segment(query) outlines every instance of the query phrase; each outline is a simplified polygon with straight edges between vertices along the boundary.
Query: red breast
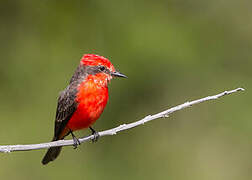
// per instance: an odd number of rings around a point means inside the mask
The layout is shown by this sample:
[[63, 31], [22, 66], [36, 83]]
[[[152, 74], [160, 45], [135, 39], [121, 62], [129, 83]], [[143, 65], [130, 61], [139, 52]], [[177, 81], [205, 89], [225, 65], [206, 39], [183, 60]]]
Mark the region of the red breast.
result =
[[78, 105], [77, 109], [69, 121], [67, 125], [70, 129], [74, 131], [77, 130], [86, 128], [90, 126], [99, 118], [105, 107], [107, 103], [108, 99], [108, 90], [106, 76], [102, 74], [98, 74], [100, 75], [90, 75], [79, 85], [77, 94], [76, 101]]

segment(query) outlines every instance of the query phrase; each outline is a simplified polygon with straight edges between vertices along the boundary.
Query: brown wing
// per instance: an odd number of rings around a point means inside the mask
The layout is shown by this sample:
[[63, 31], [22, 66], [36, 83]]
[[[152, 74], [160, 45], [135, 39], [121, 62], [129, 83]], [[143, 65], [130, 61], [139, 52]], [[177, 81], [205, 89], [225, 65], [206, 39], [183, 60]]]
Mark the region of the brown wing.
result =
[[[70, 84], [65, 90], [61, 92], [59, 98], [58, 97], [58, 102], [56, 114], [55, 127], [54, 135], [53, 140], [54, 141], [64, 138], [67, 134], [64, 134], [62, 135], [64, 129], [65, 129], [67, 122], [68, 122], [75, 111], [77, 107], [77, 103], [75, 101], [77, 91], [76, 86], [74, 86]], [[42, 165], [43, 163], [44, 165], [57, 158], [61, 151], [62, 147], [52, 147], [50, 148], [49, 148], [42, 161]]]
[[58, 103], [57, 107], [55, 123], [54, 136], [53, 140], [58, 140], [60, 137], [62, 132], [66, 126], [67, 123], [70, 119], [77, 108], [77, 102], [75, 102], [75, 100], [77, 92], [77, 88], [74, 86], [70, 84], [65, 90], [61, 92], [59, 97], [58, 99]]
[[[58, 102], [56, 114], [55, 125], [54, 136], [53, 141], [58, 140], [63, 138], [68, 134], [64, 134], [68, 132], [63, 132], [68, 122], [71, 118], [73, 114], [76, 110], [78, 105], [75, 101], [77, 92], [77, 88], [79, 84], [83, 81], [87, 74], [86, 67], [81, 65], [79, 65], [75, 72], [70, 81], [70, 85], [63, 91], [60, 94], [59, 99], [58, 97]], [[52, 147], [48, 149], [48, 150], [42, 161], [43, 164], [46, 164], [53, 160], [57, 158], [61, 151], [62, 147]], [[63, 135], [61, 134], [64, 133]]]

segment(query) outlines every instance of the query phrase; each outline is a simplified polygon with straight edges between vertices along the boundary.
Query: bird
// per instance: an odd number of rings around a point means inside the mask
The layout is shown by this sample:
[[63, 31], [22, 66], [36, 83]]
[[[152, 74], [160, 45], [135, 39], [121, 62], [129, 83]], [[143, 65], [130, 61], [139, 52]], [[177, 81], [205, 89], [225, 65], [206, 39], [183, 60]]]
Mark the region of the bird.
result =
[[[102, 56], [93, 54], [84, 54], [82, 57], [78, 66], [71, 78], [68, 86], [64, 90], [59, 93], [58, 102], [56, 110], [56, 116], [54, 126], [54, 135], [52, 141], [62, 140], [71, 133], [74, 143], [74, 148], [81, 144], [76, 137], [73, 132], [79, 130], [81, 130], [89, 128], [94, 136], [94, 142], [98, 139], [99, 135], [92, 127], [92, 126], [100, 116], [106, 106], [109, 97], [108, 88], [108, 84], [113, 77], [127, 78], [127, 76], [117, 71], [116, 70], [111, 62], [106, 58]], [[54, 160], [58, 157], [61, 151], [62, 146], [57, 147], [50, 147], [42, 160], [42, 164], [45, 165]]]

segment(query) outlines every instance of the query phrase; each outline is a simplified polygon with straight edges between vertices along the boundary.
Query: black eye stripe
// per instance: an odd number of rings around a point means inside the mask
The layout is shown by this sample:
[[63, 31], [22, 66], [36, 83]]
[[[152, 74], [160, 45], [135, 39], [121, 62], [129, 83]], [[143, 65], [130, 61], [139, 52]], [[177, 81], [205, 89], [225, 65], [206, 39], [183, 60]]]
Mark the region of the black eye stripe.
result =
[[104, 71], [106, 68], [103, 66], [101, 65], [98, 67], [100, 71]]

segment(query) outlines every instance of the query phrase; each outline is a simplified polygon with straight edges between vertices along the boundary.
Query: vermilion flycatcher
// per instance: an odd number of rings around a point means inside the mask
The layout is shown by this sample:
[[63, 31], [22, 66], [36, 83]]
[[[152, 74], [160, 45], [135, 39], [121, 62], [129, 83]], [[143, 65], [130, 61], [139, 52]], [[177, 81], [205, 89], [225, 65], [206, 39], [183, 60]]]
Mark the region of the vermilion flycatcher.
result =
[[[93, 134], [98, 138], [98, 135], [95, 131], [91, 126], [100, 116], [104, 109], [107, 103], [108, 99], [108, 82], [114, 77], [126, 77], [126, 76], [116, 71], [113, 65], [109, 60], [104, 57], [92, 54], [85, 54], [82, 58], [78, 67], [72, 77], [69, 84], [64, 91], [61, 92], [58, 101], [56, 115], [53, 141], [61, 140], [68, 135], [71, 134], [73, 138], [74, 142], [75, 149], [80, 143], [76, 137], [74, 136], [73, 131], [90, 128]], [[48, 150], [42, 161], [44, 165], [57, 158], [60, 153], [62, 147], [52, 147], [48, 149]]]

